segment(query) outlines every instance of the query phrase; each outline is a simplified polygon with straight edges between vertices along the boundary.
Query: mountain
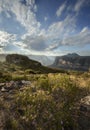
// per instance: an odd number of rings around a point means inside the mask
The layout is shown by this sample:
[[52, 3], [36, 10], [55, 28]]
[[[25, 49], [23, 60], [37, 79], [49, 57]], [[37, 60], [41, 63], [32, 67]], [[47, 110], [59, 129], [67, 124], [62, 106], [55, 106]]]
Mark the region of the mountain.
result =
[[48, 67], [43, 66], [40, 62], [30, 59], [26, 56], [17, 54], [10, 54], [6, 56], [6, 63], [10, 64], [14, 64], [14, 65], [19, 66], [24, 70], [29, 69], [29, 70], [33, 72], [31, 73], [53, 73], [61, 71], [59, 69], [55, 69]]
[[24, 68], [28, 68], [29, 67], [33, 68], [39, 66], [41, 66], [41, 63], [38, 62], [30, 59], [26, 56], [17, 54], [10, 54], [6, 56], [6, 62], [10, 63], [11, 65], [12, 63], [23, 67]]
[[28, 55], [29, 58], [40, 62], [42, 65], [47, 66], [53, 64], [53, 63], [55, 59], [55, 57], [54, 56], [50, 56], [38, 55]]
[[69, 52], [69, 54], [62, 56], [58, 56], [56, 57], [54, 62], [51, 66], [51, 67], [58, 68], [66, 69], [75, 70], [88, 71], [90, 67], [90, 56], [81, 56], [75, 53], [70, 54]]
[[[55, 56], [51, 56], [37, 55], [27, 55], [28, 58], [33, 60], [38, 61], [43, 65], [45, 66], [49, 66], [49, 65], [53, 64], [54, 60], [55, 60]], [[5, 54], [0, 54], [0, 60], [1, 62], [5, 61], [7, 55]]]

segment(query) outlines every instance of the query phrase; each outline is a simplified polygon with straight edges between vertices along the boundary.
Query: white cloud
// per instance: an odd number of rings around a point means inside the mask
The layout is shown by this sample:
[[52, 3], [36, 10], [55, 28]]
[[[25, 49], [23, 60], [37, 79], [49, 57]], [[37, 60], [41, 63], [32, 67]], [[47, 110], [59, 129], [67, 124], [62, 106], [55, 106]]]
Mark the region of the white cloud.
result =
[[81, 31], [81, 32], [71, 37], [69, 37], [65, 39], [63, 39], [62, 44], [65, 45], [74, 45], [78, 46], [76, 45], [80, 46], [88, 44], [90, 44], [90, 31], [88, 30], [84, 30], [86, 31]]
[[57, 22], [54, 23], [49, 26], [47, 30], [44, 29], [40, 30], [40, 31], [36, 36], [34, 35], [35, 36], [30, 36], [29, 33], [24, 35], [22, 38], [23, 42], [23, 43], [27, 45], [26, 49], [30, 50], [28, 49], [30, 49], [38, 51], [44, 50], [42, 51], [47, 51], [57, 48], [57, 47], [59, 43], [62, 39], [67, 37], [71, 34], [74, 34], [75, 32], [76, 23], [75, 25], [76, 19], [76, 17], [68, 15], [64, 20]]
[[44, 21], [47, 21], [48, 19], [49, 18], [45, 16], [44, 19]]
[[[11, 43], [12, 44], [16, 47], [21, 48], [22, 51], [29, 53], [46, 54], [46, 53], [50, 55], [56, 53], [52, 50], [55, 50], [61, 46], [70, 45], [68, 46], [78, 45], [82, 45], [89, 44], [90, 42], [90, 32], [88, 28], [88, 27], [83, 28], [77, 35], [77, 30], [76, 25], [77, 15], [74, 16], [69, 14], [62, 20], [57, 22], [52, 23], [48, 28], [47, 30], [43, 28], [44, 29], [40, 29], [41, 24], [37, 21], [35, 13], [37, 10], [37, 5], [35, 4], [35, 0], [26, 0], [26, 4], [21, 2], [19, 2], [23, 0], [0, 0], [0, 12], [4, 11], [9, 19], [10, 15], [9, 12], [11, 11], [16, 17], [17, 21], [19, 21], [25, 28], [27, 32], [21, 37], [21, 41], [17, 41], [17, 39], [16, 35], [13, 35], [3, 31], [0, 31], [0, 50], [5, 46], [6, 46]], [[78, 0], [74, 7], [74, 9], [71, 5], [68, 10], [72, 10], [72, 13], [74, 10], [76, 14], [79, 12], [83, 5], [85, 0]], [[66, 7], [66, 2], [59, 7], [59, 8], [56, 13], [57, 17], [60, 17], [62, 14]], [[46, 17], [44, 17], [44, 20], [46, 21], [49, 19]]]
[[78, 0], [75, 5], [74, 10], [74, 11], [78, 13], [84, 4], [85, 0]]
[[73, 16], [73, 17], [69, 15], [67, 15], [67, 16], [64, 20], [57, 22], [56, 22], [49, 26], [47, 33], [47, 37], [51, 38], [52, 39], [61, 39], [70, 35], [70, 34], [75, 32], [76, 24], [76, 17]]
[[[76, 0], [76, 3], [75, 4], [71, 4], [69, 6], [67, 6], [67, 10], [66, 10], [67, 12], [66, 12], [68, 14], [68, 13], [72, 13], [74, 15], [78, 16], [82, 8], [89, 5], [89, 0], [85, 1], [85, 0]], [[74, 13], [74, 14], [73, 13]]]
[[56, 12], [57, 17], [60, 17], [61, 16], [63, 11], [65, 10], [66, 6], [66, 2], [65, 2], [61, 5], [60, 6]]
[[20, 41], [16, 42], [16, 41], [12, 43], [17, 46], [22, 48], [26, 48], [28, 46], [22, 42], [18, 42]]
[[16, 37], [16, 35], [13, 35], [8, 33], [4, 31], [0, 31], [0, 46], [4, 47], [5, 46], [9, 43], [15, 41]]
[[9, 16], [8, 12], [10, 12], [10, 11], [15, 14], [17, 21], [19, 21], [26, 29], [30, 34], [31, 35], [35, 34], [34, 35], [38, 32], [40, 27], [40, 23], [36, 20], [36, 16], [34, 12], [37, 11], [37, 6], [35, 4], [35, 0], [26, 0], [26, 5], [21, 2], [19, 1], [21, 0], [13, 0], [15, 1], [7, 0], [0, 0], [0, 12], [4, 11]]
[[68, 45], [69, 46], [74, 46], [72, 45], [76, 46], [81, 47], [84, 45], [90, 44], [90, 30], [86, 27], [85, 27], [81, 30], [82, 31], [78, 33], [78, 34], [66, 37], [65, 39], [65, 37], [61, 39], [61, 40], [57, 42], [52, 44], [52, 45], [49, 46], [48, 50], [53, 50], [59, 48], [60, 46], [64, 46]]
[[89, 31], [88, 27], [84, 27], [81, 31], [80, 33], [84, 33]]

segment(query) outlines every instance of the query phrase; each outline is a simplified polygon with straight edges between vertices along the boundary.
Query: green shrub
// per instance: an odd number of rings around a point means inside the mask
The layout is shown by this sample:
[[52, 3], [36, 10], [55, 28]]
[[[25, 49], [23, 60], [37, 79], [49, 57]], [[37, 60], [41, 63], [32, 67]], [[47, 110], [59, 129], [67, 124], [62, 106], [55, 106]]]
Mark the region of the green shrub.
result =
[[11, 75], [6, 73], [7, 74], [2, 74], [1, 72], [0, 77], [0, 82], [4, 82], [12, 80], [12, 76]]
[[49, 81], [47, 77], [40, 77], [37, 81], [36, 85], [38, 88], [39, 89], [46, 91], [51, 91], [51, 87], [49, 83]]
[[27, 79], [26, 75], [23, 75], [19, 76], [21, 75], [17, 76], [18, 75], [14, 76], [13, 75], [12, 80], [16, 81], [27, 80]]

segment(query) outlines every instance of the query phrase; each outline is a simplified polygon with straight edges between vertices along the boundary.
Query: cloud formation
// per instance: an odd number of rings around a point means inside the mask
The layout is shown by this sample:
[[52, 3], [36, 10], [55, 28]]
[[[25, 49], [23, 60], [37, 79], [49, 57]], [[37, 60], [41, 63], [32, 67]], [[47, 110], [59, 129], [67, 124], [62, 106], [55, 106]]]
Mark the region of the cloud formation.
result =
[[68, 45], [69, 46], [78, 46], [82, 47], [83, 45], [90, 44], [90, 30], [86, 27], [85, 27], [81, 30], [82, 31], [77, 34], [69, 37], [68, 37], [61, 39], [63, 40], [58, 41], [58, 43], [55, 43], [49, 46], [48, 50], [53, 50], [58, 48], [63, 45], [64, 46]]
[[10, 10], [13, 14], [15, 14], [17, 21], [19, 21], [26, 29], [30, 34], [31, 32], [31, 35], [35, 33], [36, 33], [36, 29], [38, 32], [39, 26], [40, 28], [40, 24], [36, 19], [36, 17], [34, 12], [37, 10], [37, 6], [35, 4], [35, 0], [25, 0], [23, 4], [23, 0], [19, 1], [21, 0], [13, 0], [15, 1], [7, 0], [1, 0], [0, 3], [0, 12], [4, 11], [7, 15], [7, 16], [11, 15], [9, 14]]
[[[77, 1], [74, 6], [73, 4], [72, 4], [68, 6], [66, 2], [63, 2], [57, 9], [55, 13], [55, 17], [57, 14], [57, 16], [59, 20], [51, 23], [50, 24], [47, 29], [43, 27], [41, 29], [41, 25], [40, 21], [37, 20], [36, 13], [38, 11], [38, 7], [35, 2], [35, 0], [0, 0], [0, 13], [4, 12], [6, 15], [8, 19], [12, 18], [10, 11], [11, 12], [14, 14], [14, 19], [18, 21], [25, 29], [25, 34], [23, 35], [18, 39], [18, 35], [14, 34], [11, 34], [4, 30], [5, 31], [0, 31], [0, 48], [4, 48], [9, 50], [15, 47], [17, 50], [19, 49], [28, 53], [33, 52], [35, 53], [40, 52], [44, 54], [46, 52], [49, 54], [53, 53], [54, 55], [55, 50], [62, 46], [71, 46], [75, 45], [76, 46], [80, 46], [85, 45], [90, 43], [90, 37], [89, 39], [90, 33], [90, 31], [88, 27], [84, 27], [83, 29], [79, 30], [78, 31], [77, 24], [77, 18], [82, 7], [84, 6], [85, 0], [77, 0]], [[62, 15], [65, 10], [66, 15], [63, 19], [59, 19], [61, 15]], [[48, 21], [48, 17], [44, 16], [44, 21]], [[13, 46], [10, 48], [8, 47]], [[74, 12], [74, 16], [73, 14]]]
[[34, 37], [27, 36], [23, 39], [23, 43], [26, 45], [27, 43], [27, 47], [25, 48], [30, 49], [38, 51], [42, 51], [45, 50], [46, 46], [47, 48], [45, 41], [46, 43], [45, 38], [45, 37], [41, 35], [40, 36]]
[[0, 31], [0, 46], [2, 46], [2, 47], [7, 45], [8, 43], [13, 42], [15, 41], [16, 37], [16, 35], [13, 35], [8, 33], [4, 31]]
[[78, 13], [83, 6], [84, 6], [85, 0], [78, 0], [75, 5], [74, 10], [74, 11]]
[[63, 14], [62, 13], [66, 7], [66, 2], [65, 2], [61, 5], [60, 6], [56, 12], [57, 17], [59, 17]]

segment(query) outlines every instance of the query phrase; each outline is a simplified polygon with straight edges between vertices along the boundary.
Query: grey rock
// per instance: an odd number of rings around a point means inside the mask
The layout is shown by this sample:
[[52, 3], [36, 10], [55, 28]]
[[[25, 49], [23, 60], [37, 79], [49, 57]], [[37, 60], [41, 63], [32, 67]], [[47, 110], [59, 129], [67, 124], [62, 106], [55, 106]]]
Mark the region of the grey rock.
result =
[[8, 90], [3, 87], [2, 86], [1, 92], [8, 92]]

